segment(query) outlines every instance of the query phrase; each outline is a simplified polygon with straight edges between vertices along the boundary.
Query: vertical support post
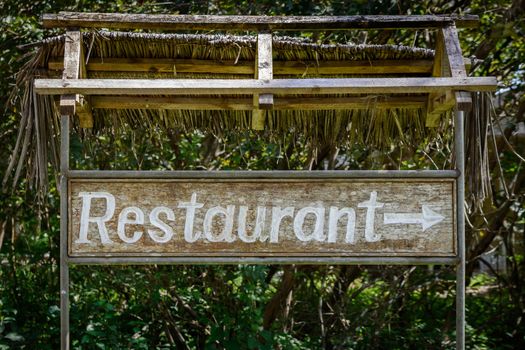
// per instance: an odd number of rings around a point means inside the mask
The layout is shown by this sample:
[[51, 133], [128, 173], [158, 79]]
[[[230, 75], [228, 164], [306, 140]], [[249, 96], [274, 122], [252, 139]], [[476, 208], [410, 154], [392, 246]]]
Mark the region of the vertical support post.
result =
[[[70, 350], [69, 308], [69, 272], [67, 232], [68, 232], [68, 204], [67, 206], [68, 192], [69, 156], [70, 140], [70, 124], [71, 118], [75, 115], [79, 97], [78, 95], [62, 95], [60, 101], [61, 123], [61, 138], [60, 161], [61, 174], [60, 179], [60, 298], [61, 320], [61, 350]], [[82, 69], [82, 35], [79, 30], [66, 32], [66, 37], [64, 49], [64, 66], [63, 79], [78, 79]]]
[[67, 250], [68, 248], [67, 239], [68, 217], [68, 208], [67, 204], [68, 190], [69, 154], [69, 145], [70, 115], [61, 115], [61, 134], [60, 167], [61, 171], [60, 182], [60, 294], [61, 326], [61, 350], [69, 350], [70, 346], [69, 315], [69, 267]]
[[464, 111], [456, 110], [455, 115], [455, 144], [456, 168], [460, 174], [457, 180], [457, 233], [458, 244], [457, 248], [459, 261], [456, 267], [456, 350], [465, 350], [465, 223], [464, 200], [465, 181], [464, 176]]
[[[273, 79], [273, 69], [272, 46], [272, 35], [269, 31], [268, 33], [259, 33], [257, 37], [257, 56], [255, 62], [255, 78], [261, 80], [269, 80]], [[255, 130], [264, 130], [266, 110], [273, 109], [274, 99], [272, 94], [254, 94], [253, 99], [254, 107], [252, 115], [252, 128]]]

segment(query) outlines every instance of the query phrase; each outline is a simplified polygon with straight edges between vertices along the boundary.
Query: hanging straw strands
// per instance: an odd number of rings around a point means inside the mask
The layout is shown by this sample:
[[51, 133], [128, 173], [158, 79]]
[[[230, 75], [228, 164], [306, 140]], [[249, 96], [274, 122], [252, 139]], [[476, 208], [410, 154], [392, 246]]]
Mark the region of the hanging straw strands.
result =
[[[130, 33], [129, 32], [83, 32], [83, 41], [88, 78], [207, 79], [241, 79], [252, 78], [257, 48], [256, 36]], [[274, 109], [266, 112], [265, 131], [259, 135], [277, 140], [291, 132], [299, 133], [312, 145], [365, 145], [372, 148], [387, 149], [394, 144], [404, 143], [415, 146], [434, 137], [448, 125], [450, 119], [442, 117], [442, 125], [437, 128], [425, 128], [425, 102], [403, 108], [398, 104], [391, 108], [385, 103], [393, 96], [347, 95], [324, 95], [325, 100], [351, 97], [360, 102], [360, 108], [284, 109], [279, 107], [281, 97], [277, 95]], [[17, 85], [11, 99], [12, 103], [20, 106], [21, 121], [18, 139], [3, 185], [17, 184], [24, 167], [29, 183], [45, 192], [47, 188], [47, 163], [58, 169], [59, 111], [52, 97], [35, 95], [32, 89], [34, 77], [57, 77], [60, 67], [56, 63], [62, 61], [65, 37], [57, 36], [42, 41], [17, 77]], [[388, 45], [315, 44], [304, 39], [286, 37], [273, 37], [273, 67], [282, 78], [323, 77], [354, 77], [381, 76], [381, 70], [360, 69], [359, 63], [366, 68], [368, 62], [382, 62], [388, 67], [393, 62], [433, 62], [434, 50]], [[125, 108], [108, 108], [93, 95], [94, 131], [120, 127], [174, 129], [185, 132], [199, 130], [217, 135], [224, 133], [249, 130], [252, 124], [251, 106], [243, 105], [243, 101], [251, 101], [251, 95], [233, 95], [230, 99], [237, 100], [237, 105], [226, 110], [217, 110], [190, 108], [160, 108]], [[358, 64], [346, 73], [334, 74], [340, 62], [347, 65]], [[424, 76], [422, 69], [432, 70], [428, 65], [408, 72], [402, 76]], [[177, 62], [195, 63], [195, 69], [177, 69]], [[484, 185], [472, 185], [478, 189], [486, 188], [487, 176], [479, 179]], [[160, 69], [152, 64], [148, 69], [148, 62], [163, 62]], [[205, 96], [210, 101], [219, 101], [219, 96]], [[107, 69], [105, 62], [111, 67], [119, 67], [119, 62], [124, 62], [119, 69]], [[400, 86], [398, 97], [407, 97]], [[426, 96], [410, 95], [424, 102]], [[162, 96], [146, 96], [154, 101], [156, 97], [162, 102]], [[305, 96], [285, 96], [291, 100]], [[185, 98], [196, 101], [195, 97], [187, 94]], [[335, 63], [335, 68], [323, 68]], [[134, 96], [130, 103], [142, 97]], [[307, 97], [315, 99], [315, 94]], [[400, 76], [391, 73], [387, 76]]]

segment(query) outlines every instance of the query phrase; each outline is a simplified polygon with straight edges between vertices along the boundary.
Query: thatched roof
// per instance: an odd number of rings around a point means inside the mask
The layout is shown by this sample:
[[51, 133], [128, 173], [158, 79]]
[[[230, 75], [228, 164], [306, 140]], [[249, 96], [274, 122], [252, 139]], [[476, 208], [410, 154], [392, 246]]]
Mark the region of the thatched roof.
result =
[[[398, 105], [391, 108], [376, 108], [377, 104], [389, 96], [353, 95], [363, 100], [366, 108], [346, 109], [305, 110], [289, 109], [268, 111], [264, 130], [261, 135], [280, 135], [292, 132], [302, 133], [308, 141], [323, 144], [365, 144], [371, 147], [384, 148], [399, 142], [416, 145], [434, 136], [450, 123], [450, 118], [444, 118], [440, 128], [425, 128], [426, 113], [424, 103], [418, 107], [402, 108]], [[28, 173], [34, 174], [38, 184], [43, 185], [47, 180], [46, 171], [48, 160], [53, 164], [58, 165], [59, 108], [52, 97], [36, 95], [33, 91], [33, 81], [35, 77], [60, 76], [59, 63], [63, 58], [65, 35], [45, 39], [37, 44], [34, 53], [17, 77], [17, 89], [13, 95], [13, 102], [20, 104], [21, 118], [19, 141], [8, 174], [16, 169], [15, 182], [24, 165], [29, 164]], [[102, 63], [115, 59], [155, 59], [204, 60], [212, 62], [229, 62], [229, 67], [242, 65], [255, 59], [257, 46], [255, 36], [204, 35], [186, 34], [157, 34], [101, 31], [83, 33], [84, 50], [88, 64], [95, 61]], [[294, 61], [305, 68], [292, 70], [290, 75], [283, 73], [282, 77], [317, 77], [322, 75], [317, 68], [324, 62], [342, 61], [411, 60], [431, 60], [435, 53], [431, 50], [401, 46], [381, 45], [319, 44], [302, 39], [285, 37], [273, 37], [273, 63]], [[252, 110], [119, 109], [93, 108], [94, 131], [110, 126], [128, 125], [132, 128], [147, 125], [157, 125], [163, 128], [177, 128], [183, 132], [198, 129], [219, 135], [226, 130], [230, 131], [251, 129]], [[119, 71], [90, 70], [87, 78], [239, 78], [254, 78], [240, 69], [241, 75], [230, 69], [224, 71], [204, 72], [178, 70], [175, 63], [173, 70]], [[352, 77], [354, 74], [323, 74], [323, 77]], [[416, 96], [423, 100], [426, 96]], [[252, 96], [235, 96], [247, 98]]]
[[[384, 147], [401, 138], [416, 143], [433, 130], [425, 130], [423, 109], [388, 108], [374, 109], [375, 102], [383, 100], [385, 96], [367, 96], [362, 98], [369, 103], [369, 109], [331, 110], [316, 111], [294, 110], [269, 111], [266, 126], [267, 132], [286, 133], [292, 130], [302, 132], [319, 142], [363, 142], [375, 146]], [[84, 33], [84, 44], [88, 62], [98, 59], [102, 62], [117, 58], [140, 59], [190, 59], [240, 63], [254, 61], [256, 53], [256, 37], [250, 36], [155, 34], [116, 32]], [[304, 72], [289, 77], [299, 78], [303, 76], [316, 77], [316, 67], [311, 63], [331, 61], [411, 60], [432, 59], [433, 50], [413, 48], [401, 46], [316, 44], [294, 38], [275, 38], [273, 44], [274, 62], [304, 62]], [[183, 130], [202, 129], [218, 134], [225, 130], [241, 130], [251, 127], [251, 111], [233, 110], [214, 112], [194, 110], [98, 109], [94, 110], [95, 128], [102, 128], [110, 123], [127, 121], [133, 124], [143, 125], [143, 119], [153, 120], [162, 126], [179, 128]], [[89, 71], [89, 78], [201, 78], [205, 79], [224, 78], [253, 78], [246, 75], [216, 72], [210, 73], [179, 72], [175, 64], [172, 72], [145, 71], [141, 72]], [[58, 36], [43, 41], [22, 80], [27, 82], [35, 72], [39, 75], [55, 74], [60, 72], [47, 70], [50, 63], [63, 59], [64, 36]], [[352, 75], [338, 73], [337, 77], [347, 77]]]

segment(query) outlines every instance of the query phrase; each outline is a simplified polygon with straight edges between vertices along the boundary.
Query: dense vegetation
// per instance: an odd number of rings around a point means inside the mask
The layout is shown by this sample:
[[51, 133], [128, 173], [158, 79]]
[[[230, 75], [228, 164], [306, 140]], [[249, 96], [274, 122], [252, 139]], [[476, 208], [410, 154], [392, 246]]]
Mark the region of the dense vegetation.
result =
[[[496, 114], [489, 124], [491, 146], [487, 149], [492, 179], [491, 193], [480, 207], [470, 207], [467, 227], [468, 259], [467, 347], [473, 349], [525, 349], [525, 238], [524, 234], [525, 214], [525, 141], [520, 129], [525, 128], [524, 72], [525, 68], [525, 0], [454, 1], [434, 0], [410, 3], [390, 1], [230, 1], [100, 1], [0, 0], [0, 46], [0, 177], [5, 179], [0, 200], [0, 349], [56, 349], [60, 340], [58, 269], [59, 221], [58, 192], [54, 180], [45, 202], [37, 200], [32, 185], [22, 180], [12, 186], [12, 174], [6, 174], [7, 164], [15, 143], [19, 116], [16, 107], [7, 102], [17, 71], [23, 63], [28, 48], [19, 47], [55, 33], [42, 31], [38, 19], [41, 13], [65, 10], [112, 12], [218, 14], [314, 15], [465, 13], [480, 15], [482, 24], [481, 29], [461, 31], [464, 56], [477, 56], [473, 75], [497, 75], [500, 84]], [[93, 266], [72, 268], [71, 311], [72, 344], [75, 349], [156, 349], [179, 348], [305, 349], [454, 348], [455, 330], [455, 272], [446, 267], [300, 266]], [[437, 142], [410, 149], [402, 145], [380, 152], [365, 148], [339, 149], [329, 145], [311, 145], [298, 134], [276, 143], [251, 132], [215, 136], [197, 132], [188, 134], [175, 131], [158, 144], [151, 144], [149, 134], [157, 131], [144, 129], [120, 129], [95, 135], [97, 150], [85, 147], [83, 136], [75, 133], [72, 140], [73, 166], [77, 168], [116, 169], [310, 169], [432, 168], [434, 162], [450, 167], [450, 135], [446, 134]], [[368, 42], [428, 45], [426, 36], [401, 31], [371, 33]], [[506, 251], [506, 269], [494, 271], [489, 275], [473, 273], [480, 264], [490, 266], [482, 254], [493, 249]], [[364, 40], [358, 32], [352, 40]], [[337, 36], [318, 39], [338, 40]]]

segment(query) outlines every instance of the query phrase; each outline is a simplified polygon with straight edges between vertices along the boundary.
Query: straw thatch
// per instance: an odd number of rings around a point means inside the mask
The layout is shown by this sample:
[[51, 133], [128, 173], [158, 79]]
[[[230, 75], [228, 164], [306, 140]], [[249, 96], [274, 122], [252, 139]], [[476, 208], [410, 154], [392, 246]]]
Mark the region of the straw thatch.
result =
[[[301, 133], [308, 142], [319, 144], [355, 145], [360, 144], [383, 149], [399, 142], [416, 145], [435, 136], [451, 123], [449, 118], [443, 118], [442, 127], [426, 129], [424, 109], [375, 109], [374, 103], [386, 97], [380, 96], [363, 96], [369, 103], [369, 109], [312, 111], [298, 110], [268, 111], [263, 135], [280, 135], [292, 132]], [[65, 37], [61, 35], [43, 40], [17, 77], [17, 86], [11, 100], [20, 106], [21, 119], [18, 139], [10, 166], [6, 173], [16, 183], [25, 166], [30, 181], [39, 188], [46, 188], [48, 163], [58, 166], [59, 112], [53, 97], [36, 95], [33, 91], [33, 80], [37, 77], [58, 76], [59, 72], [47, 70], [48, 62], [63, 57]], [[256, 37], [249, 36], [129, 33], [125, 32], [86, 32], [83, 38], [86, 60], [116, 58], [148, 58], [193, 59], [220, 61], [254, 61], [256, 54]], [[175, 128], [182, 131], [201, 130], [219, 135], [225, 131], [245, 130], [250, 128], [252, 111], [221, 111], [126, 109], [93, 109], [94, 130], [123, 126], [134, 128], [154, 125], [164, 128]], [[350, 45], [338, 44], [322, 45], [295, 38], [273, 38], [273, 61], [341, 61], [431, 59], [435, 53], [431, 50], [399, 46], [380, 45]], [[89, 78], [247, 78], [247, 75], [179, 73], [174, 66], [174, 73], [142, 72], [90, 72]], [[304, 74], [292, 77], [299, 78], [306, 74], [310, 77], [315, 77], [315, 67], [305, 67]]]

